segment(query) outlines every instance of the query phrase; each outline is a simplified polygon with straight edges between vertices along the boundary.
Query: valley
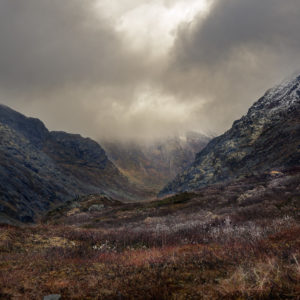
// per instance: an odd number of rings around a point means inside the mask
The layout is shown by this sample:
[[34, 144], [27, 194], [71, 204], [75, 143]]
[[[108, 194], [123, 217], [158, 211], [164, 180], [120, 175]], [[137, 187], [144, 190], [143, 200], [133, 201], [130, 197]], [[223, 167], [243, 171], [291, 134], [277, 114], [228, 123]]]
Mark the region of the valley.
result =
[[0, 179], [0, 299], [42, 299], [46, 296], [56, 295], [60, 299], [300, 299], [300, 76], [271, 89], [253, 105], [245, 116], [234, 122], [232, 128], [219, 137], [211, 139], [200, 134], [190, 133], [183, 139], [176, 137], [148, 146], [130, 143], [103, 142], [103, 147], [91, 139], [63, 132], [51, 132], [37, 119], [28, 118], [5, 106], [0, 106]]
[[153, 193], [154, 198], [159, 191], [179, 173], [183, 171], [193, 163], [196, 154], [202, 150], [212, 138], [196, 132], [188, 132], [183, 135], [179, 135], [159, 140], [155, 140], [147, 142], [143, 141], [135, 141], [129, 142], [123, 141], [104, 141], [100, 143], [104, 148], [110, 160], [117, 166], [119, 170], [133, 182], [149, 191]]
[[0, 300], [300, 300], [300, 0], [63, 0], [0, 0]]

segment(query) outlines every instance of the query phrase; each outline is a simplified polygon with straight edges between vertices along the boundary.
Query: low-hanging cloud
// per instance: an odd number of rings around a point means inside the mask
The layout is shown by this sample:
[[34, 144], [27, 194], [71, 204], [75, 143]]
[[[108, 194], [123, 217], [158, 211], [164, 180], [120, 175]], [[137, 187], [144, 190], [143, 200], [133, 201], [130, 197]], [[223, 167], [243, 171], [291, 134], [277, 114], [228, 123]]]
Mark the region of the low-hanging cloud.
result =
[[[0, 0], [0, 101], [23, 112], [43, 119], [50, 128], [77, 132], [96, 138], [149, 138], [169, 135], [179, 131], [192, 129], [220, 133], [229, 127], [233, 120], [241, 116], [258, 96], [278, 81], [300, 68], [300, 40], [298, 31], [300, 27], [300, 2], [296, 0], [205, 0], [201, 6], [199, 0], [189, 0], [187, 5], [199, 10], [198, 14], [188, 9], [181, 15], [185, 2], [181, 0], [131, 1], [123, 2], [103, 0], [25, 0]], [[160, 17], [152, 21], [156, 8]], [[162, 18], [174, 18], [174, 25]], [[144, 14], [139, 17], [139, 10]]]

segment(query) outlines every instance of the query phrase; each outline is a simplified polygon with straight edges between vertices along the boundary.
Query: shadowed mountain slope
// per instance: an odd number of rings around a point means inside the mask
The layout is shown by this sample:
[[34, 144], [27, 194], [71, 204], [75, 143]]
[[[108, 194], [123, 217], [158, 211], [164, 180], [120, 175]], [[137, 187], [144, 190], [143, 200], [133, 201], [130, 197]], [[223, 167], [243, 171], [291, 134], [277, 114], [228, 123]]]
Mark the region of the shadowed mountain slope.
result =
[[93, 193], [104, 194], [121, 199], [132, 200], [142, 195], [114, 165], [107, 157], [101, 146], [91, 139], [63, 132], [49, 132], [40, 120], [27, 117], [5, 106], [0, 104], [0, 221], [12, 219], [23, 221], [33, 221], [39, 213], [49, 209], [52, 205], [56, 205], [77, 195], [84, 195]]
[[222, 135], [212, 140], [205, 149], [198, 153], [192, 166], [179, 175], [160, 192], [160, 196], [185, 191], [196, 190], [206, 185], [254, 175], [274, 170], [293, 168], [300, 165], [300, 76], [297, 77], [271, 89], [250, 108], [247, 114], [239, 120], [234, 122], [232, 128]]

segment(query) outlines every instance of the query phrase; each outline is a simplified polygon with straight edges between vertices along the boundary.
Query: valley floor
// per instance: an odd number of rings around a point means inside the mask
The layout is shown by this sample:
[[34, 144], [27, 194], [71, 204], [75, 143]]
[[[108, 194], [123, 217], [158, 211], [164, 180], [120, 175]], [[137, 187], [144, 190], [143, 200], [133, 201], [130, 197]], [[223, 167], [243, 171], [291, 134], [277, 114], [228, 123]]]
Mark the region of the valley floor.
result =
[[259, 178], [249, 178], [228, 184], [212, 186], [193, 193], [186, 193], [147, 203], [123, 204], [115, 200], [93, 195], [71, 201], [51, 212], [38, 225], [19, 227], [4, 225], [0, 227], [0, 299], [41, 299], [48, 294], [60, 294], [63, 299], [300, 299], [300, 201], [299, 171], [293, 173], [270, 175]]
[[[23, 232], [15, 228], [1, 228], [2, 242], [0, 272], [1, 299], [40, 299], [49, 294], [61, 294], [63, 299], [300, 299], [300, 252], [300, 226], [293, 224], [261, 239], [240, 240], [236, 239], [202, 244], [170, 245], [159, 247], [150, 247], [134, 244], [126, 245], [125, 249], [115, 249], [113, 245], [104, 243], [92, 238], [95, 233], [88, 231], [76, 231], [63, 227], [48, 228], [38, 227], [27, 229]], [[6, 245], [3, 241], [3, 234], [7, 235]], [[14, 238], [14, 243], [8, 240]], [[95, 248], [95, 241], [99, 245]]]

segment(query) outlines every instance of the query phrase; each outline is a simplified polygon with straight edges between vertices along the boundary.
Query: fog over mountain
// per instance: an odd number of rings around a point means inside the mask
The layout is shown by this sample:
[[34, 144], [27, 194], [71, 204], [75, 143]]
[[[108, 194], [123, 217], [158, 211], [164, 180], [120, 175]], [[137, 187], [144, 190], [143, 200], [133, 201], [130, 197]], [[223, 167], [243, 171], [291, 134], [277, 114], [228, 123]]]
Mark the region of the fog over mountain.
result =
[[83, 134], [98, 140], [103, 138], [124, 139], [145, 139], [162, 137], [191, 130], [207, 133], [222, 133], [231, 126], [232, 122], [246, 112], [253, 100], [261, 96], [266, 89], [297, 70], [300, 63], [299, 51], [300, 5], [299, 0], [185, 0], [126, 1], [90, 0], [86, 1], [74, 0], [63, 1], [55, 0], [0, 0], [0, 102], [28, 115], [42, 119], [51, 130], [64, 130]]
[[119, 141], [106, 140], [100, 142], [109, 158], [121, 172], [133, 182], [144, 189], [155, 195], [161, 190], [163, 186], [173, 179], [179, 173], [183, 171], [194, 162], [195, 155], [203, 149], [212, 138], [195, 132], [188, 132], [183, 136], [175, 136], [153, 141], [150, 143]]

